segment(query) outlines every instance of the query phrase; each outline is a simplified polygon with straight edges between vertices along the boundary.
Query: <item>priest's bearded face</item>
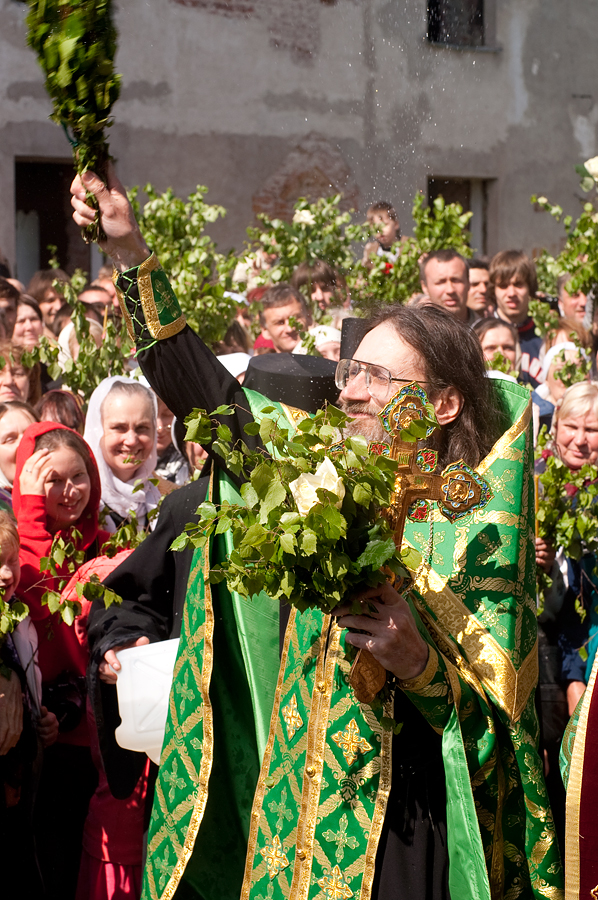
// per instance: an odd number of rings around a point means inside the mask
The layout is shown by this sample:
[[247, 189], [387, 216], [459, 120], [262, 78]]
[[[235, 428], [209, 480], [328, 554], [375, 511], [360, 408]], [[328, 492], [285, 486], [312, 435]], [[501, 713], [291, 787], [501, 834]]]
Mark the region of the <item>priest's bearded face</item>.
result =
[[[393, 378], [403, 379], [405, 383], [416, 381], [421, 383], [426, 381], [425, 363], [419, 353], [410, 345], [403, 340], [392, 325], [384, 323], [377, 326], [364, 337], [354, 355], [355, 359], [361, 362], [379, 365], [389, 370]], [[378, 414], [391, 397], [400, 389], [401, 383], [397, 381], [390, 382], [387, 390], [369, 389], [366, 385], [365, 374], [362, 370], [357, 376], [348, 382], [341, 392], [339, 399], [339, 406], [352, 420], [345, 429], [345, 435], [361, 435], [369, 441], [381, 441], [389, 438], [378, 419]]]

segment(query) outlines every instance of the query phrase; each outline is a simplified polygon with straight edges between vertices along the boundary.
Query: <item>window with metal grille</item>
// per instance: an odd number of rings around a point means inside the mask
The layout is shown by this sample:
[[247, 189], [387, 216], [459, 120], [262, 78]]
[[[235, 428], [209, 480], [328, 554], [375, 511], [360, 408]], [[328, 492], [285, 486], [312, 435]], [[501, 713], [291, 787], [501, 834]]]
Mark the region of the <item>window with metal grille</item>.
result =
[[483, 46], [485, 42], [484, 27], [484, 0], [428, 0], [428, 40], [432, 43], [441, 43], [456, 46]]

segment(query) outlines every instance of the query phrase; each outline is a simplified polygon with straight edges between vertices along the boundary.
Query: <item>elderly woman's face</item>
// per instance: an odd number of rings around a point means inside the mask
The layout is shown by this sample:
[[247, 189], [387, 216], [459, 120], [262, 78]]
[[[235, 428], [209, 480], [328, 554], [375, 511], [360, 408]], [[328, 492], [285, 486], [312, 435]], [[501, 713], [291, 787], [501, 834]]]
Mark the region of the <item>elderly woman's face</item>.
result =
[[105, 462], [116, 477], [125, 482], [132, 480], [140, 467], [149, 456], [153, 447], [155, 436], [150, 403], [143, 401], [139, 394], [131, 395], [115, 393], [108, 395], [104, 403], [102, 414], [103, 434], [100, 445]]
[[19, 364], [11, 363], [7, 359], [4, 367], [0, 372], [0, 402], [19, 400], [25, 402], [28, 400], [29, 392], [29, 371]]
[[592, 413], [580, 416], [567, 416], [557, 420], [555, 440], [559, 454], [563, 462], [572, 470], [579, 470], [584, 464], [596, 465], [598, 461], [598, 418]]

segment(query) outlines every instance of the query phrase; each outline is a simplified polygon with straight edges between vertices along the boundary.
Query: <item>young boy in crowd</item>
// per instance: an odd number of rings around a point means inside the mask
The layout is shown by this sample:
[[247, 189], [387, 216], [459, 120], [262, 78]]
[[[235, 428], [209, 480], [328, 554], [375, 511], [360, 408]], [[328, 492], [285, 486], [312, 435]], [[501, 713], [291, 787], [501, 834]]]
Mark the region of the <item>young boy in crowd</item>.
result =
[[517, 327], [522, 352], [521, 363], [521, 380], [535, 388], [542, 380], [542, 367], [538, 359], [543, 339], [536, 333], [534, 321], [529, 314], [529, 302], [535, 297], [537, 289], [537, 276], [534, 262], [522, 252], [517, 250], [500, 251], [490, 262], [489, 279], [490, 288], [497, 306], [497, 317]]
[[375, 231], [375, 238], [366, 244], [362, 261], [365, 266], [369, 265], [375, 256], [384, 256], [394, 262], [398, 256], [398, 252], [393, 252], [392, 247], [401, 237], [400, 225], [397, 214], [392, 204], [386, 201], [379, 201], [374, 203], [368, 208], [366, 216], [368, 222]]

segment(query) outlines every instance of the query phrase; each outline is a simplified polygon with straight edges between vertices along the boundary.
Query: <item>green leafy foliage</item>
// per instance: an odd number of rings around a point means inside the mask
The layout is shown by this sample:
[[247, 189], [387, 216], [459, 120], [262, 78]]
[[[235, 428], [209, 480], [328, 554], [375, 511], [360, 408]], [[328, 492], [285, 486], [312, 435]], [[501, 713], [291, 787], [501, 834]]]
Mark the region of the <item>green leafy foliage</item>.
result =
[[186, 202], [175, 195], [171, 189], [160, 194], [148, 183], [143, 189], [149, 198], [142, 209], [138, 201], [138, 188], [133, 188], [129, 193], [144, 237], [159, 259], [170, 280], [188, 322], [208, 345], [222, 339], [236, 311], [236, 302], [224, 294], [232, 287], [231, 272], [237, 260], [231, 253], [226, 256], [217, 252], [215, 244], [205, 232], [206, 224], [212, 223], [226, 214], [224, 207], [206, 204], [204, 197], [208, 188], [199, 185]]
[[548, 303], [540, 300], [530, 300], [529, 307], [529, 312], [534, 321], [538, 335], [544, 339], [548, 336], [554, 334], [558, 328], [558, 313], [550, 307]]
[[535, 262], [538, 285], [538, 291], [550, 296], [557, 296], [557, 284], [561, 271], [559, 260], [543, 249], [539, 256], [535, 258]]
[[504, 356], [498, 349], [494, 354], [491, 360], [486, 360], [486, 368], [489, 370], [498, 371], [506, 374], [513, 375], [513, 365], [511, 361]]
[[596, 184], [593, 178], [582, 174], [581, 189], [587, 192], [592, 191], [592, 196], [582, 206], [581, 213], [577, 219], [570, 215], [564, 215], [561, 205], [551, 203], [546, 197], [532, 196], [531, 201], [550, 214], [557, 222], [561, 222], [564, 228], [566, 238], [564, 248], [554, 260], [554, 274], [571, 273], [571, 280], [567, 286], [570, 293], [581, 291], [587, 293], [598, 281], [598, 210], [596, 192]]
[[421, 291], [419, 265], [422, 256], [437, 249], [452, 248], [466, 257], [471, 257], [470, 234], [467, 227], [473, 213], [465, 213], [459, 204], [446, 204], [442, 197], [435, 198], [431, 208], [427, 206], [424, 196], [420, 193], [415, 197], [412, 213], [414, 224], [414, 236], [397, 243], [394, 249], [400, 251], [397, 260], [393, 263], [386, 257], [373, 257], [370, 268], [358, 265], [358, 295], [355, 300], [360, 310], [365, 314], [382, 304], [405, 303], [414, 293]]
[[[275, 255], [276, 259], [272, 268], [266, 272], [268, 279], [275, 283], [289, 281], [295, 269], [302, 263], [312, 264], [317, 260], [325, 261], [342, 274], [349, 275], [355, 266], [351, 242], [366, 240], [370, 234], [369, 226], [351, 224], [351, 213], [340, 211], [341, 194], [311, 202], [301, 197], [294, 205], [294, 215], [290, 223], [280, 219], [271, 219], [265, 214], [259, 214], [260, 227], [248, 227], [248, 235], [251, 241], [262, 247], [266, 253]], [[250, 260], [255, 254], [255, 250], [243, 255]]]
[[[211, 582], [226, 581], [228, 588], [249, 599], [263, 591], [275, 599], [283, 599], [301, 611], [313, 606], [328, 612], [349, 599], [355, 591], [383, 584], [391, 571], [406, 584], [410, 576], [401, 561], [383, 511], [390, 505], [397, 463], [369, 452], [367, 443], [361, 437], [347, 438], [341, 450], [329, 452], [347, 418], [342, 412], [330, 406], [298, 424], [297, 432], [289, 436], [288, 423], [273, 409], [264, 411], [258, 427], [270, 455], [244, 448], [237, 463], [237, 472], [248, 480], [240, 490], [246, 505], [203, 503], [199, 509], [199, 523], [190, 523], [171, 547], [177, 551], [189, 546], [203, 548], [212, 535], [231, 532], [234, 547], [229, 557], [210, 571]], [[314, 476], [309, 509], [305, 504], [301, 486], [302, 476]], [[223, 453], [229, 461], [232, 450], [229, 442], [221, 441]], [[200, 428], [206, 431], [206, 414], [198, 410], [195, 417], [202, 420]], [[252, 434], [257, 422], [245, 427]], [[321, 466], [329, 469], [325, 479]]]
[[54, 281], [53, 286], [73, 309], [72, 319], [79, 348], [77, 360], [68, 359], [63, 370], [58, 363], [59, 347], [42, 334], [38, 346], [24, 354], [23, 359], [24, 364], [29, 366], [41, 362], [47, 365], [51, 377], [56, 380], [62, 375], [63, 385], [74, 393], [79, 395], [86, 404], [96, 387], [107, 377], [118, 375], [129, 375], [127, 361], [132, 353], [133, 345], [128, 337], [124, 323], [107, 318], [105, 325], [101, 347], [97, 346], [95, 341], [91, 335], [89, 322], [86, 318], [86, 305], [77, 300], [76, 288], [71, 284]]
[[40, 573], [52, 579], [59, 579], [56, 588], [45, 591], [42, 597], [42, 603], [47, 606], [52, 614], [58, 613], [66, 624], [72, 625], [75, 619], [81, 612], [81, 605], [79, 601], [62, 598], [62, 592], [70, 578], [85, 559], [85, 553], [76, 549], [77, 543], [81, 538], [81, 533], [73, 526], [66, 541], [62, 536], [56, 536], [53, 540], [49, 556], [40, 559]]
[[[29, 0], [28, 29], [28, 44], [36, 52], [39, 63], [45, 75], [45, 86], [53, 102], [53, 112], [51, 118], [63, 127], [72, 145], [78, 173], [92, 169], [105, 181], [107, 164], [110, 158], [104, 130], [111, 125], [110, 112], [120, 92], [120, 76], [113, 71], [117, 36], [112, 17], [112, 0]], [[87, 240], [98, 240], [98, 228], [95, 223], [84, 230]]]
[[[536, 458], [544, 461], [545, 471], [538, 476], [541, 489], [536, 517], [538, 536], [555, 548], [561, 547], [566, 557], [579, 561], [584, 553], [598, 554], [598, 472], [595, 466], [585, 465], [578, 471], [572, 471], [557, 455], [545, 427], [539, 434]], [[552, 581], [539, 567], [538, 572], [539, 590], [542, 598]]]
[[[161, 497], [156, 507], [146, 513], [146, 525], [142, 528], [139, 523], [136, 515], [132, 510], [127, 518], [121, 523], [107, 541], [103, 544], [101, 549], [102, 555], [112, 558], [118, 553], [123, 550], [136, 548], [143, 542], [149, 533], [151, 524], [158, 516], [163, 498]], [[100, 525], [103, 525], [104, 510], [100, 514]], [[143, 483], [139, 482], [139, 487]]]

